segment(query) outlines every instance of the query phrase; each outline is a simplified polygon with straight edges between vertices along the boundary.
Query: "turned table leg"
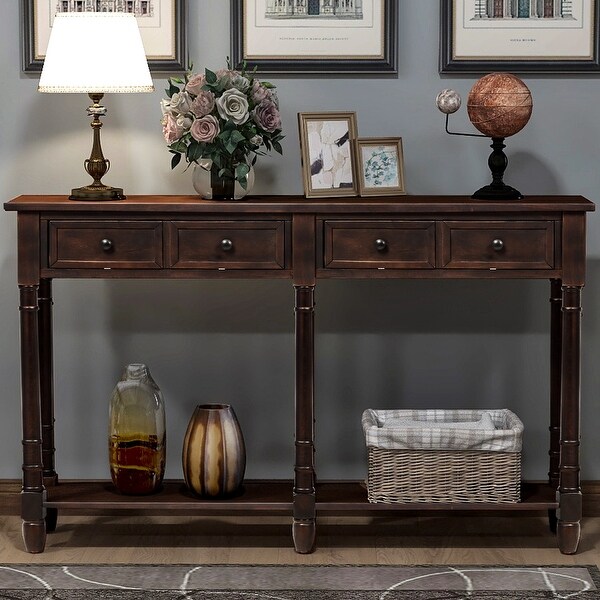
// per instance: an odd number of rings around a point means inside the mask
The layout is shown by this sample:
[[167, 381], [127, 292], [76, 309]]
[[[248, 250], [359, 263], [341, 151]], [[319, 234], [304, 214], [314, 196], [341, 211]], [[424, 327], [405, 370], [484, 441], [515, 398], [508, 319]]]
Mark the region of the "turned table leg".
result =
[[[549, 484], [557, 491], [559, 484], [561, 400], [562, 354], [562, 282], [558, 279], [552, 279], [551, 286], [550, 303], [551, 307], [550, 338], [550, 421], [549, 429], [550, 435], [549, 465], [548, 478]], [[550, 530], [556, 534], [557, 520], [556, 509], [549, 509], [548, 513]]]
[[580, 445], [580, 346], [581, 308], [581, 286], [562, 286], [562, 396], [560, 424], [560, 478], [557, 496], [559, 501], [557, 532], [560, 551], [565, 554], [574, 554], [577, 550], [580, 537], [580, 523], [582, 516], [582, 497], [580, 483], [579, 449]]
[[[41, 417], [42, 429], [42, 449], [43, 481], [46, 488], [57, 484], [57, 474], [55, 470], [54, 423], [53, 366], [52, 303], [52, 281], [48, 279], [41, 279], [38, 297], [39, 312], [38, 317], [38, 331], [39, 353]], [[56, 527], [58, 512], [56, 508], [46, 508], [46, 526], [47, 532], [53, 532]]]
[[42, 441], [39, 370], [38, 315], [38, 285], [20, 285], [21, 364], [22, 406], [23, 481], [21, 497], [22, 533], [25, 549], [31, 553], [38, 553], [44, 550], [46, 538], [46, 512], [44, 507], [45, 493], [43, 482]]
[[316, 535], [314, 448], [314, 286], [295, 286], [296, 356], [296, 400], [295, 475], [293, 495], [293, 526], [292, 530], [295, 549], [299, 553], [309, 553], [314, 550]]

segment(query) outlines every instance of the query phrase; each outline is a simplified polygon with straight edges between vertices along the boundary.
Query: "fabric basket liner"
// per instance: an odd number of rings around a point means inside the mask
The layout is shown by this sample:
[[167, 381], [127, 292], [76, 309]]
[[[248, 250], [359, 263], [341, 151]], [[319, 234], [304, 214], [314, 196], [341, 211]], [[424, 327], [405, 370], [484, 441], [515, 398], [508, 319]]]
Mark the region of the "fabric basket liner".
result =
[[[414, 410], [384, 410], [366, 409], [362, 416], [362, 424], [367, 446], [384, 449], [427, 450], [474, 450], [504, 452], [520, 452], [522, 448], [523, 424], [513, 412], [507, 409], [436, 409]], [[489, 414], [496, 428], [492, 430], [464, 428], [444, 428], [444, 422], [467, 422], [480, 420], [484, 412]], [[386, 419], [390, 418], [429, 422], [431, 427], [409, 427], [385, 426]]]

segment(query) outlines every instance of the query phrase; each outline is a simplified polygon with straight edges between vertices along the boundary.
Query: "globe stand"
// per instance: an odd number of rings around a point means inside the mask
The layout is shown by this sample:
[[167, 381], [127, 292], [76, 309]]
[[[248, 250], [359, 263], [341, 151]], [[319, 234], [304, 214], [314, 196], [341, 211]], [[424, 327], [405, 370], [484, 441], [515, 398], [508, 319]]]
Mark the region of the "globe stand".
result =
[[489, 167], [492, 173], [492, 182], [476, 191], [472, 196], [473, 199], [494, 200], [518, 200], [523, 199], [523, 195], [519, 191], [503, 182], [503, 176], [508, 164], [508, 159], [503, 150], [506, 147], [504, 143], [505, 138], [493, 137], [491, 147], [493, 150], [489, 157], [488, 162]]

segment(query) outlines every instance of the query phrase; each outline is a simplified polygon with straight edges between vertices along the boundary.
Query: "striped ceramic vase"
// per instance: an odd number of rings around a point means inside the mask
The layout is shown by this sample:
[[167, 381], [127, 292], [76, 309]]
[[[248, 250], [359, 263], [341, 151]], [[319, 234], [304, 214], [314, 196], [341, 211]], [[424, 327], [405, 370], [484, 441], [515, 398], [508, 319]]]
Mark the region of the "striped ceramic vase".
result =
[[184, 440], [182, 458], [184, 478], [187, 485], [196, 495], [204, 497], [216, 497], [234, 494], [240, 488], [244, 476], [246, 461], [245, 445], [241, 429], [234, 411], [230, 405], [216, 404], [197, 405], [188, 425]]

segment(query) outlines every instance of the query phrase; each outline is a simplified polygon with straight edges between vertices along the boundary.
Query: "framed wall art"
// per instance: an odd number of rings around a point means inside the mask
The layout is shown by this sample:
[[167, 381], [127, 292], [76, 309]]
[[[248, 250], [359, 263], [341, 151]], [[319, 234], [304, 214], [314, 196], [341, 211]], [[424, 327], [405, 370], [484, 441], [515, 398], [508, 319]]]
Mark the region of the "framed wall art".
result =
[[395, 137], [387, 137], [385, 138], [357, 138], [356, 143], [356, 149], [359, 192], [360, 196], [401, 195], [405, 194], [403, 160], [402, 139]]
[[358, 186], [354, 144], [357, 137], [356, 113], [352, 112], [330, 113], [298, 113], [304, 189], [307, 198], [320, 197], [341, 197], [358, 195]]
[[397, 0], [231, 0], [232, 38], [232, 58], [235, 65], [239, 65], [245, 60], [251, 68], [266, 73], [397, 73]]
[[440, 63], [440, 73], [471, 72], [476, 73], [493, 71], [582, 73], [600, 71], [599, 33], [600, 15], [600, 0], [441, 0]]
[[188, 66], [186, 30], [186, 0], [21, 0], [22, 70], [28, 73], [41, 72], [54, 16], [57, 12], [116, 11], [126, 11], [136, 13], [151, 72], [175, 73], [186, 71]]

